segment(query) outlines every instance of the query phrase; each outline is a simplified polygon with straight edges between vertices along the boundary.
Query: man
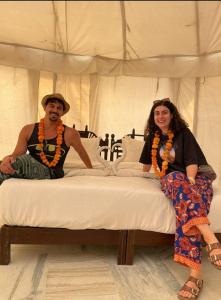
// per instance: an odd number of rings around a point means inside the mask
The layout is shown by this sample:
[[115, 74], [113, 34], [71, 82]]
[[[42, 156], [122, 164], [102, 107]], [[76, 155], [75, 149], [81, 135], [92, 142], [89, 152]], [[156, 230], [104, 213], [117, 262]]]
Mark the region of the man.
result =
[[[42, 105], [45, 111], [45, 117], [38, 123], [25, 125], [20, 132], [16, 146], [12, 154], [5, 157], [0, 165], [0, 184], [5, 180], [11, 177], [31, 179], [54, 179], [64, 177], [63, 165], [70, 146], [74, 147], [77, 152], [84, 163], [89, 168], [93, 168], [90, 159], [81, 142], [79, 132], [72, 128], [62, 124], [61, 117], [69, 111], [70, 106], [61, 94], [50, 94], [42, 98]], [[26, 153], [28, 149], [29, 154]]]

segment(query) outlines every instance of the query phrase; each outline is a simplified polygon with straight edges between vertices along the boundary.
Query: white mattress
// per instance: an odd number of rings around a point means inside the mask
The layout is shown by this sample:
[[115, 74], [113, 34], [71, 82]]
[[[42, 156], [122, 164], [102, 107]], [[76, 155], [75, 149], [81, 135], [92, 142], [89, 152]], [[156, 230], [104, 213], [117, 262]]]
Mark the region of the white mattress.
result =
[[[99, 176], [76, 176], [53, 180], [34, 180], [12, 179], [5, 181], [0, 188], [0, 223], [3, 224], [27, 226], [52, 227], [75, 229], [139, 229], [143, 230], [167, 233], [175, 233], [175, 214], [170, 200], [166, 198], [160, 190], [160, 183], [155, 180], [137, 177]], [[217, 232], [221, 232], [221, 192], [217, 188], [218, 193], [214, 197], [211, 209], [210, 218], [212, 224], [212, 228]]]

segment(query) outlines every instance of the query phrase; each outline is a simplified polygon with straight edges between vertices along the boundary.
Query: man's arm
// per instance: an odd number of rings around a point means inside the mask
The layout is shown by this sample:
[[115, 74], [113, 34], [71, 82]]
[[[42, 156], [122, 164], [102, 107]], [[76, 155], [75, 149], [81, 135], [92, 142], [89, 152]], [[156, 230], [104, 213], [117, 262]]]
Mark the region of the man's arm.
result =
[[21, 155], [26, 153], [27, 149], [27, 143], [28, 137], [30, 133], [30, 126], [32, 125], [25, 125], [20, 132], [16, 146], [12, 154], [9, 155], [5, 157], [0, 165], [0, 171], [5, 174], [10, 174], [10, 175], [14, 174], [15, 171], [11, 165], [15, 160], [17, 156]]
[[71, 146], [75, 149], [86, 166], [88, 168], [92, 168], [91, 160], [90, 159], [86, 151], [81, 142], [80, 136], [78, 131], [72, 128], [68, 128], [68, 139], [70, 142], [70, 146]]

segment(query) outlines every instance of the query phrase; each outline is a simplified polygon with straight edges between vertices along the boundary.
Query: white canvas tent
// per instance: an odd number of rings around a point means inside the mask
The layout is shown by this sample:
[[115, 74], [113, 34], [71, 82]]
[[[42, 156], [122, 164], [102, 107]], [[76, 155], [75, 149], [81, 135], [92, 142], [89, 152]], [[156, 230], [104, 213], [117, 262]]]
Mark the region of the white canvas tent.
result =
[[221, 176], [221, 96], [221, 2], [217, 1], [18, 1], [0, 1], [0, 97], [1, 109], [0, 132], [0, 157], [10, 153], [15, 145], [20, 128], [27, 123], [37, 121], [43, 113], [38, 101], [46, 94], [54, 91], [61, 92], [71, 104], [71, 111], [63, 120], [69, 125], [76, 124], [77, 129], [83, 129], [87, 123], [90, 129], [102, 136], [107, 132], [121, 137], [135, 127], [137, 132], [142, 132], [153, 100], [169, 96], [178, 107], [194, 132], [205, 153], [208, 160]]

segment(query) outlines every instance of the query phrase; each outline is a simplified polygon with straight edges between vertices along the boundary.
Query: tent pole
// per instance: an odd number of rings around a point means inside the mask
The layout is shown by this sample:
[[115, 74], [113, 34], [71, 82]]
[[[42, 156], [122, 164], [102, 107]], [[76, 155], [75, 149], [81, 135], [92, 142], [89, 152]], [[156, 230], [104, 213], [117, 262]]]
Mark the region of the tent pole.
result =
[[195, 6], [195, 12], [196, 28], [196, 40], [197, 42], [196, 47], [197, 47], [196, 51], [198, 56], [199, 56], [201, 51], [200, 38], [200, 30], [199, 15], [199, 5], [198, 1], [196, 1], [194, 2]]
[[57, 73], [53, 73], [53, 93], [56, 93], [57, 77]]
[[[198, 111], [199, 95], [200, 83], [200, 79], [201, 78], [197, 77], [195, 83], [195, 92], [194, 103], [193, 122], [193, 133], [196, 137], [197, 133], [197, 127]], [[199, 13], [199, 5], [198, 1], [195, 1], [194, 3], [195, 7], [195, 11], [196, 27], [196, 35], [197, 47], [196, 51], [198, 56], [199, 56], [201, 51], [200, 38], [200, 32]]]
[[197, 77], [195, 83], [195, 91], [194, 104], [193, 121], [193, 133], [196, 137], [197, 135], [197, 128], [198, 112], [199, 95], [200, 87], [200, 79], [201, 78]]
[[126, 35], [126, 21], [125, 6], [124, 1], [120, 1], [121, 16], [122, 20], [122, 31], [123, 47], [123, 60], [127, 59], [126, 58], [126, 38], [127, 40]]
[[169, 78], [172, 85], [172, 101], [176, 106], [179, 104], [179, 100], [178, 102], [179, 98], [180, 92], [181, 79], [179, 78]]
[[[61, 32], [60, 29], [58, 21], [58, 14], [56, 8], [56, 4], [54, 0], [52, 0], [52, 5], [54, 17], [54, 24], [55, 30], [54, 28], [55, 34], [55, 52], [57, 49], [57, 44], [62, 50], [64, 54], [65, 52], [64, 45], [63, 45]], [[57, 32], [58, 34], [59, 42], [57, 42]]]
[[68, 13], [68, 9], [67, 4], [68, 6], [68, 1], [65, 1], [65, 24], [66, 38], [66, 51], [67, 53], [69, 48], [68, 41], [68, 19], [67, 15]]

